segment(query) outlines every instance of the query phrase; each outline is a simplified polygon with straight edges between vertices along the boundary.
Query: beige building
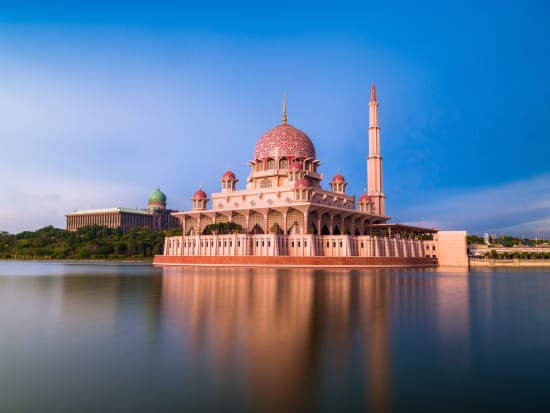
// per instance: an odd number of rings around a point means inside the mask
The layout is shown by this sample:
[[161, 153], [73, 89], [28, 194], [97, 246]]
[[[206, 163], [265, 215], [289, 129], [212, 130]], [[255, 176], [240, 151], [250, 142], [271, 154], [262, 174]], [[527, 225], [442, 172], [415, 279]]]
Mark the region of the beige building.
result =
[[[253, 159], [249, 161], [250, 171], [243, 190], [237, 188], [238, 179], [232, 171], [226, 171], [221, 178], [221, 191], [208, 196], [202, 189], [197, 190], [192, 198], [192, 210], [172, 214], [182, 222], [183, 236], [166, 238], [164, 257], [172, 257], [267, 257], [285, 256], [306, 257], [371, 257], [438, 258], [438, 230], [413, 226], [387, 223], [390, 218], [385, 212], [385, 197], [382, 186], [382, 159], [380, 149], [380, 129], [378, 121], [378, 103], [374, 84], [369, 105], [369, 131], [367, 165], [367, 191], [358, 198], [347, 192], [347, 180], [339, 172], [329, 181], [329, 190], [322, 187], [323, 175], [319, 170], [320, 163], [312, 141], [305, 133], [287, 123], [286, 101], [283, 105], [282, 123], [261, 136], [255, 146]], [[186, 261], [174, 258], [173, 263]]]
[[148, 205], [146, 209], [121, 208], [122, 207], [115, 208], [84, 210], [78, 210], [66, 215], [66, 229], [70, 231], [75, 231], [82, 227], [96, 225], [113, 228], [121, 228], [124, 232], [134, 227], [147, 227], [153, 229], [167, 229], [176, 228], [180, 226], [179, 220], [171, 214], [176, 211], [166, 209], [166, 195], [158, 188], [148, 197]]

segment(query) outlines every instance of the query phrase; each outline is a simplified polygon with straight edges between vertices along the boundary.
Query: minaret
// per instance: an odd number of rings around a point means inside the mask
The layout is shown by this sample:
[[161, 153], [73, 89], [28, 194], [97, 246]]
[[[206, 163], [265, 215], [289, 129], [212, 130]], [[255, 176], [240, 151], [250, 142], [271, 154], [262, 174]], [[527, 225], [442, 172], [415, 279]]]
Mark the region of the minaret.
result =
[[371, 96], [369, 104], [369, 154], [367, 160], [368, 194], [372, 201], [373, 205], [373, 213], [380, 215], [385, 215], [385, 197], [382, 188], [382, 158], [380, 155], [380, 130], [378, 122], [378, 102], [376, 98], [376, 87], [372, 83], [371, 90]]

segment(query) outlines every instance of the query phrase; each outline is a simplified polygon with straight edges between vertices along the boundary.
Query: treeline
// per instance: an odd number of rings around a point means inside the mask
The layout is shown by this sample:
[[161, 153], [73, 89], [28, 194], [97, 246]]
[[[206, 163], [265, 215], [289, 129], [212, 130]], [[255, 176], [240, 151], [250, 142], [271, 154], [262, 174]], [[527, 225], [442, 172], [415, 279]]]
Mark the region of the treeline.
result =
[[165, 236], [181, 235], [181, 229], [165, 231], [152, 230], [148, 228], [133, 228], [124, 234], [120, 228], [110, 228], [94, 225], [81, 228], [74, 232], [48, 226], [35, 231], [27, 231], [16, 234], [10, 234], [6, 232], [0, 232], [0, 258], [79, 259], [145, 259], [163, 253]]
[[[489, 245], [500, 245], [506, 247], [511, 247], [516, 245], [535, 246], [550, 242], [547, 240], [540, 240], [523, 239], [511, 236], [502, 235], [493, 241], [493, 239], [489, 238]], [[474, 235], [467, 235], [467, 244], [485, 244], [484, 238], [480, 236]]]

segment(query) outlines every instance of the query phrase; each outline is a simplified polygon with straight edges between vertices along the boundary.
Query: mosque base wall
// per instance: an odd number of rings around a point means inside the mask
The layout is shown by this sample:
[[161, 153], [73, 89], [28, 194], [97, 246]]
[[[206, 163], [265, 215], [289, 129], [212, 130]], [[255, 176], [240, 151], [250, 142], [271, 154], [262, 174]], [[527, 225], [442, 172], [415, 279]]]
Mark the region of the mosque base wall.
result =
[[154, 264], [162, 266], [166, 265], [177, 266], [203, 266], [242, 267], [274, 267], [291, 268], [295, 267], [310, 268], [314, 267], [327, 268], [381, 268], [396, 267], [400, 268], [421, 267], [433, 267], [437, 266], [437, 259], [430, 258], [410, 257], [341, 257], [313, 256], [309, 257], [301, 256], [160, 256], [156, 255], [154, 259]]

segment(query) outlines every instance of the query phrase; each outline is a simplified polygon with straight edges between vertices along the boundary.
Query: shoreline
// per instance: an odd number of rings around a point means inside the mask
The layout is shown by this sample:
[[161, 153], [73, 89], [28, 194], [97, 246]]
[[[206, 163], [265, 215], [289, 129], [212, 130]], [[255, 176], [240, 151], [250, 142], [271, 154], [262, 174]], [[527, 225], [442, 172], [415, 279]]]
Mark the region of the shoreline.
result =
[[11, 261], [12, 262], [55, 262], [78, 263], [114, 263], [121, 264], [119, 263], [138, 264], [152, 264], [154, 259], [143, 260], [121, 259], [57, 259], [35, 258], [0, 258], [0, 262], [4, 261], [7, 262]]
[[550, 259], [495, 259], [491, 258], [487, 259], [473, 259], [469, 258], [469, 267], [512, 267], [530, 267], [534, 268], [536, 267], [543, 268], [550, 267]]

